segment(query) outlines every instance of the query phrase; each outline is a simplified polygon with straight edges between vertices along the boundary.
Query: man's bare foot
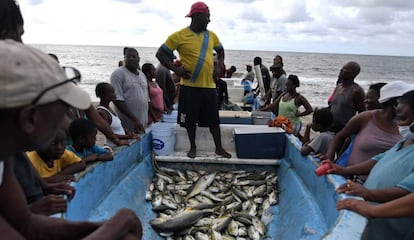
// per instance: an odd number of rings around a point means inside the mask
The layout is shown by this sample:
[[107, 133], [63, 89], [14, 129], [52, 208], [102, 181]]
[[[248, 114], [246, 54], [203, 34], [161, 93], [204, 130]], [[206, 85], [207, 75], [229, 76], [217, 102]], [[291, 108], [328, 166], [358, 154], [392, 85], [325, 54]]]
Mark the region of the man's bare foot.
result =
[[187, 153], [187, 157], [191, 158], [195, 158], [196, 156], [196, 149], [189, 149], [191, 150]]
[[226, 158], [231, 158], [232, 156], [231, 154], [226, 151], [222, 148], [220, 149], [216, 149], [215, 153], [218, 155], [222, 156]]

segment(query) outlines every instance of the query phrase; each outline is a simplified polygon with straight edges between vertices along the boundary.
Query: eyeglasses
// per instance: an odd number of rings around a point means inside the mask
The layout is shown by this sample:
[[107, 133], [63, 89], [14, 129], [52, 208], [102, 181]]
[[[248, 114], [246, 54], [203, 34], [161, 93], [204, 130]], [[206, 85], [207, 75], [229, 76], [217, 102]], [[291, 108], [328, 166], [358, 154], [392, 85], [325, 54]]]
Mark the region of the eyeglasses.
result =
[[71, 82], [76, 84], [80, 82], [81, 80], [81, 76], [80, 71], [75, 68], [71, 67], [63, 67], [67, 79], [63, 81], [46, 88], [42, 91], [35, 97], [31, 103], [31, 105], [35, 106], [38, 103], [42, 96], [43, 96], [49, 91], [53, 89]]

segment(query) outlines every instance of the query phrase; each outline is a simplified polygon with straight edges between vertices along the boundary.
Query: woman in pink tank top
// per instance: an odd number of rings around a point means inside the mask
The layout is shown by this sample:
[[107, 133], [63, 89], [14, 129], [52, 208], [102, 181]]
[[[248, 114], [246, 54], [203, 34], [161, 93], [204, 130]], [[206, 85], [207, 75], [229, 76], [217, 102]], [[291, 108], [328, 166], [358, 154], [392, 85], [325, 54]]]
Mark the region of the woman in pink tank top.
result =
[[149, 114], [148, 119], [148, 124], [152, 124], [150, 123], [155, 122], [161, 121], [162, 116], [165, 111], [164, 106], [165, 106], [164, 101], [163, 95], [163, 91], [159, 86], [156, 81], [152, 81], [155, 77], [155, 70], [156, 70], [154, 65], [149, 63], [145, 63], [142, 67], [142, 72], [146, 75], [148, 83], [148, 90], [150, 98]]
[[355, 135], [355, 137], [351, 153], [347, 165], [353, 165], [369, 159], [374, 156], [387, 150], [393, 146], [403, 138], [399, 133], [398, 126], [396, 120], [395, 105], [397, 102], [397, 98], [403, 94], [396, 91], [392, 96], [381, 103], [382, 109], [367, 111], [359, 114], [355, 116], [348, 122], [344, 128], [335, 135], [334, 139], [330, 145], [326, 154], [323, 158], [333, 160], [336, 151], [341, 147], [340, 143], [350, 136]]

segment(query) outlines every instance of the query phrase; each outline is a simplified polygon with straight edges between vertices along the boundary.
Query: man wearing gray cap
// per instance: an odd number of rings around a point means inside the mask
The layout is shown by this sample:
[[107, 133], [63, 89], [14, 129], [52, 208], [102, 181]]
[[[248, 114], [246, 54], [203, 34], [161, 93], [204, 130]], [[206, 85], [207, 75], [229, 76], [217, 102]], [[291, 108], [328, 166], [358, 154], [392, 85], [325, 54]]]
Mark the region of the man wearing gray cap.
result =
[[271, 97], [273, 102], [274, 101], [282, 94], [282, 93], [286, 91], [286, 87], [287, 77], [286, 73], [283, 68], [283, 62], [282, 62], [274, 64], [270, 68], [271, 73], [272, 71], [272, 80], [271, 84], [272, 92], [273, 90]]
[[48, 55], [38, 50], [10, 40], [0, 41], [0, 52], [4, 57], [0, 58], [0, 126], [1, 135], [0, 141], [0, 236], [5, 239], [22, 239], [26, 238], [45, 239], [78, 239], [86, 237], [100, 239], [104, 237], [110, 239], [117, 239], [129, 235], [140, 239], [142, 230], [139, 220], [134, 213], [128, 210], [121, 210], [111, 219], [105, 223], [69, 222], [64, 220], [42, 216], [31, 213], [27, 206], [24, 195], [13, 171], [13, 155], [20, 152], [35, 150], [48, 145], [56, 132], [62, 125], [65, 113], [70, 106], [86, 110], [90, 105], [89, 95], [73, 83], [80, 80], [80, 73], [76, 70], [70, 71], [75, 74], [68, 79], [60, 65]]

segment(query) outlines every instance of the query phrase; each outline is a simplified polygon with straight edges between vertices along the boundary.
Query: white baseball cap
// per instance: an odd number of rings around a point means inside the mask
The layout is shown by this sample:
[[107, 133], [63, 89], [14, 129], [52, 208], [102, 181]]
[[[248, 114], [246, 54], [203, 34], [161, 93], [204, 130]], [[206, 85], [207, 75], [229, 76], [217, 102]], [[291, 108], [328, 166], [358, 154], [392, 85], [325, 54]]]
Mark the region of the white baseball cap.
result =
[[381, 103], [387, 102], [389, 100], [393, 98], [402, 96], [405, 93], [409, 91], [414, 90], [414, 86], [413, 86], [402, 81], [394, 81], [389, 83], [388, 83], [381, 88], [380, 91], [380, 97], [378, 101]]
[[[64, 69], [52, 57], [41, 51], [27, 45], [11, 40], [0, 41], [0, 108], [4, 109], [20, 107], [30, 105], [35, 98], [46, 89], [57, 84], [67, 80]], [[40, 105], [50, 103], [59, 100], [61, 100], [71, 106], [80, 109], [86, 109], [90, 107], [90, 97], [85, 91], [72, 82], [68, 82], [57, 87], [51, 89], [44, 93], [36, 104]]]

